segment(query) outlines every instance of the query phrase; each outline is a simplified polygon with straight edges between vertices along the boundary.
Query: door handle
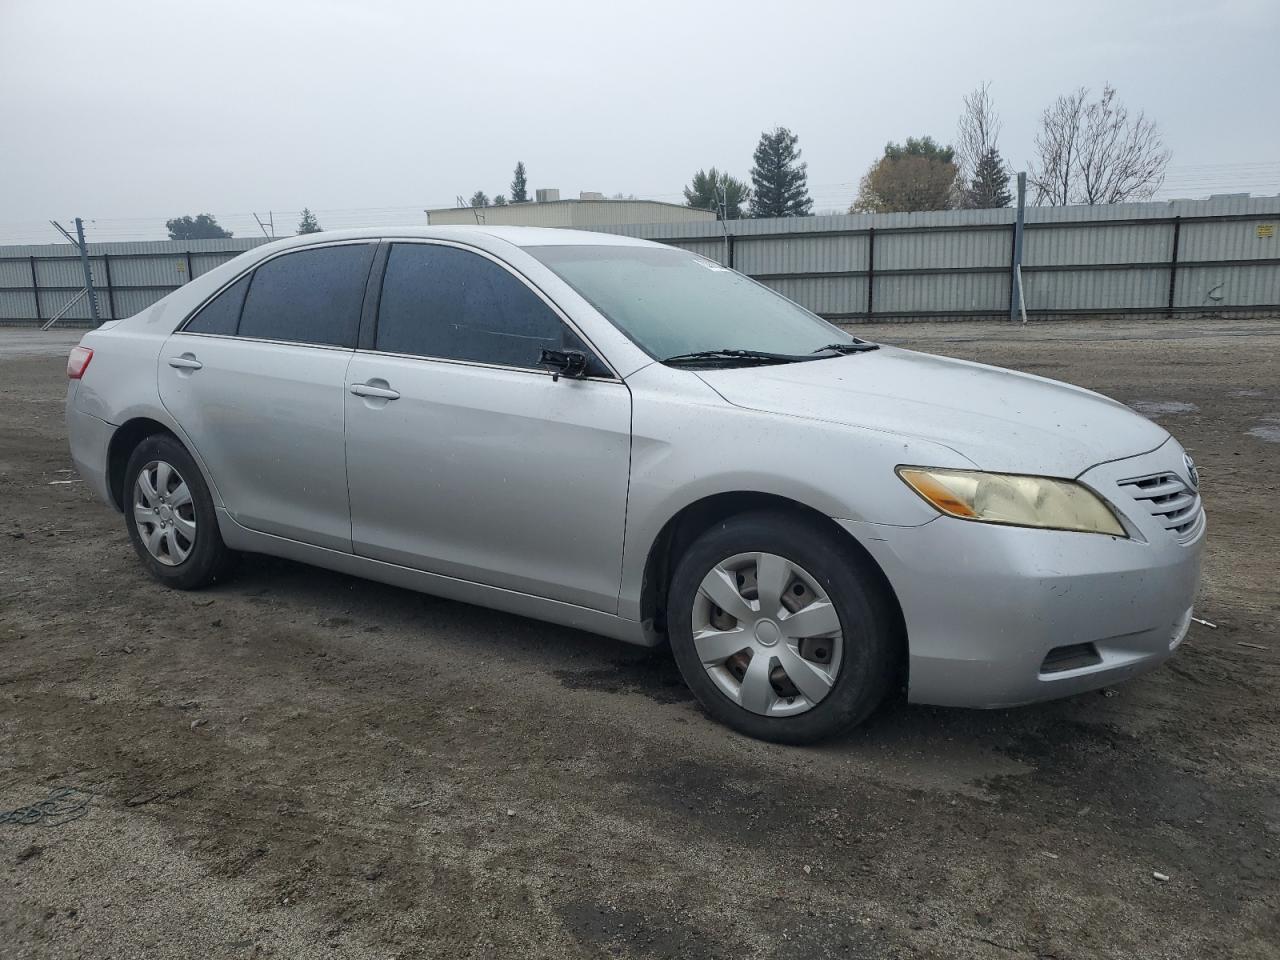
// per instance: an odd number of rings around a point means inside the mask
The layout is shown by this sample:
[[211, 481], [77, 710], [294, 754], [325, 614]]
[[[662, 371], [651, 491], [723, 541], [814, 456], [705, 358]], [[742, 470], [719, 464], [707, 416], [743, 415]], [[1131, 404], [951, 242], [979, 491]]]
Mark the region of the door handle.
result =
[[191, 370], [200, 370], [204, 365], [191, 354], [184, 354], [178, 357], [173, 357], [168, 360], [168, 364], [173, 368]]
[[350, 385], [350, 392], [356, 396], [389, 400], [394, 400], [400, 398], [400, 393], [396, 390], [370, 383], [357, 383]]

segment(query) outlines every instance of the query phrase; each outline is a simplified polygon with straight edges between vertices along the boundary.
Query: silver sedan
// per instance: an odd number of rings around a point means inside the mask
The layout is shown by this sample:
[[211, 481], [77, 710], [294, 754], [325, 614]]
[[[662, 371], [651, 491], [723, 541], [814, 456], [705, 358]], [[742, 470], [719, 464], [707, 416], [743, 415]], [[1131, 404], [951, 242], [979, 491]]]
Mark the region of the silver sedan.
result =
[[856, 725], [896, 689], [915, 702], [983, 707], [1016, 705], [1107, 685], [1162, 663], [1185, 636], [1197, 588], [1205, 525], [1193, 462], [1162, 428], [1099, 394], [1041, 378], [877, 345], [851, 336], [741, 274], [686, 251], [631, 239], [558, 229], [460, 227], [323, 233], [269, 243], [215, 268], [137, 315], [91, 331], [69, 356], [67, 414], [72, 455], [82, 477], [119, 511], [143, 566], [164, 585], [198, 589], [228, 574], [239, 551], [270, 554], [652, 646], [668, 642], [684, 677], [710, 715], [751, 736], [798, 744]]

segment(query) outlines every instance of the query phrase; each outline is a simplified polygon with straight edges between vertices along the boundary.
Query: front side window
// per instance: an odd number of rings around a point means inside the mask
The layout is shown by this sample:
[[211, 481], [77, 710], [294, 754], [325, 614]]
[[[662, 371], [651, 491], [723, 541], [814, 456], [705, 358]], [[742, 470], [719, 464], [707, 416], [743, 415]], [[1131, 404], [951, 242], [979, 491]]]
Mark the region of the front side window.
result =
[[220, 293], [203, 307], [184, 328], [186, 332], [232, 336], [236, 333], [245, 296], [249, 283], [249, 277], [245, 276]]
[[371, 244], [347, 244], [296, 251], [268, 260], [255, 270], [245, 300], [238, 330], [239, 336], [265, 339], [347, 347], [355, 347], [365, 288], [375, 247]]
[[426, 357], [470, 361], [509, 366], [537, 368], [542, 349], [583, 348], [546, 303], [509, 271], [477, 253], [438, 244], [393, 244], [388, 258], [379, 304], [376, 340], [376, 350]]
[[550, 268], [651, 356], [660, 359], [701, 351], [749, 350], [801, 356], [832, 343], [854, 343], [855, 339], [791, 301], [735, 271], [680, 249], [635, 245], [550, 245], [525, 247], [526, 251]]

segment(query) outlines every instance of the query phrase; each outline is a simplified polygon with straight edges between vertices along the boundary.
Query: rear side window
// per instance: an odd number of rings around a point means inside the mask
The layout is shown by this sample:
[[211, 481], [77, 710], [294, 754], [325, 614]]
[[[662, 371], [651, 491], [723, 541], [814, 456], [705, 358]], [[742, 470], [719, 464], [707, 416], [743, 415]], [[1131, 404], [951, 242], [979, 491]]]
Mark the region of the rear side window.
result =
[[238, 330], [239, 336], [348, 347], [355, 346], [365, 287], [374, 250], [373, 244], [350, 244], [299, 251], [277, 257], [256, 268], [245, 301]]
[[376, 348], [382, 351], [531, 368], [538, 367], [542, 348], [581, 348], [580, 342], [549, 307], [528, 286], [501, 266], [475, 253], [453, 247], [429, 244], [394, 244], [388, 258], [379, 305]]
[[249, 283], [249, 277], [245, 276], [226, 289], [206, 304], [184, 328], [186, 332], [225, 335], [232, 335], [236, 333], [245, 296]]

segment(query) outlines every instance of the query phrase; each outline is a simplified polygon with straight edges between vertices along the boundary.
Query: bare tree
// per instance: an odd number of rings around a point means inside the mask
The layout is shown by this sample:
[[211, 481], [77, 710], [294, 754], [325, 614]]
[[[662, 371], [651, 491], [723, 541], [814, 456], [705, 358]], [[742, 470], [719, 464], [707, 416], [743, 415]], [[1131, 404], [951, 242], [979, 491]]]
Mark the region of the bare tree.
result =
[[1028, 179], [1034, 191], [1034, 203], [1062, 205], [1073, 203], [1102, 204], [1149, 199], [1161, 186], [1171, 154], [1165, 147], [1157, 125], [1140, 111], [1132, 118], [1125, 106], [1117, 101], [1115, 89], [1106, 83], [1099, 99], [1090, 103], [1087, 87], [1059, 97], [1041, 115], [1041, 127], [1034, 140], [1037, 159], [1030, 164]]
[[1127, 109], [1115, 99], [1115, 89], [1105, 84], [1101, 99], [1086, 109], [1086, 135], [1081, 144], [1080, 159], [1081, 183], [1085, 203], [1096, 204], [1118, 203], [1130, 199], [1149, 199], [1162, 184], [1171, 153], [1165, 148], [1156, 123], [1146, 118], [1140, 110], [1131, 120]]
[[991, 83], [985, 82], [963, 97], [964, 109], [958, 123], [955, 146], [955, 160], [962, 182], [968, 184], [974, 179], [979, 164], [984, 156], [994, 150], [998, 152], [998, 141], [1002, 125], [989, 92]]
[[1041, 117], [1041, 126], [1033, 141], [1038, 160], [1028, 164], [1028, 180], [1034, 191], [1035, 204], [1065, 205], [1073, 201], [1073, 178], [1076, 172], [1080, 134], [1088, 91], [1083, 86], [1071, 93], [1059, 96], [1050, 107], [1044, 110]]

